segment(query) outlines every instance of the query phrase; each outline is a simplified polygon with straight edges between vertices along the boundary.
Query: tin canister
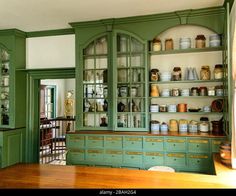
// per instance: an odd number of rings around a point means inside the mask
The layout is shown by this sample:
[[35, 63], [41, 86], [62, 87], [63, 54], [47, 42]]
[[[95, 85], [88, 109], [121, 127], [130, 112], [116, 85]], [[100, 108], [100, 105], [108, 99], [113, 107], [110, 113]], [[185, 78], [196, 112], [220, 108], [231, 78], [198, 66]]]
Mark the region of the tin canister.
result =
[[168, 125], [167, 124], [163, 122], [160, 127], [161, 132], [168, 132]]
[[160, 129], [160, 125], [159, 121], [155, 120], [152, 120], [151, 123], [151, 133], [158, 133]]
[[181, 92], [181, 96], [189, 96], [190, 94], [190, 89], [182, 89]]
[[181, 103], [177, 105], [178, 111], [179, 112], [187, 112], [187, 104], [183, 103]]
[[198, 122], [194, 120], [191, 120], [188, 125], [188, 129], [190, 133], [197, 133], [198, 131]]
[[151, 104], [150, 107], [150, 112], [159, 112], [159, 105], [157, 104]]
[[175, 104], [172, 104], [168, 105], [168, 112], [177, 112], [177, 106]]

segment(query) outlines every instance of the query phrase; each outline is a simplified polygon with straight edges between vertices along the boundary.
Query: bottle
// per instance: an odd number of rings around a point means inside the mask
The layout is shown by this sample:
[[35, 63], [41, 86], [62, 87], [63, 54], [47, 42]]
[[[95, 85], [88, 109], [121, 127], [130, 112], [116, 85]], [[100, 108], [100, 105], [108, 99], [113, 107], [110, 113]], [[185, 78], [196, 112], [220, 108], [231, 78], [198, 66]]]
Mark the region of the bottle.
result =
[[223, 73], [224, 73], [223, 69], [223, 65], [221, 64], [216, 64], [214, 70], [214, 79], [223, 79]]

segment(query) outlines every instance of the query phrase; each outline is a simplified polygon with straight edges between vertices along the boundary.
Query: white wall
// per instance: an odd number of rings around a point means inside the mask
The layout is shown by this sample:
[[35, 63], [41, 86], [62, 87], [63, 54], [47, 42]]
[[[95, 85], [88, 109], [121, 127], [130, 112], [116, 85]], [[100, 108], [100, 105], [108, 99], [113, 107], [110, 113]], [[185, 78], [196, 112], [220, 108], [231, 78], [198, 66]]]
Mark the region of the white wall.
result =
[[60, 36], [53, 36], [43, 37], [27, 38], [26, 41], [26, 69], [48, 68], [74, 67], [75, 67], [75, 35], [64, 35]]
[[[66, 92], [69, 90], [73, 90], [74, 92], [73, 98], [74, 98], [75, 92], [75, 79], [57, 79], [53, 80], [52, 79], [48, 80], [41, 80], [41, 84], [44, 85], [55, 85], [56, 87], [56, 99], [57, 103], [56, 108], [56, 117], [63, 116], [64, 116], [64, 103], [66, 96]], [[74, 106], [75, 108], [75, 105]]]

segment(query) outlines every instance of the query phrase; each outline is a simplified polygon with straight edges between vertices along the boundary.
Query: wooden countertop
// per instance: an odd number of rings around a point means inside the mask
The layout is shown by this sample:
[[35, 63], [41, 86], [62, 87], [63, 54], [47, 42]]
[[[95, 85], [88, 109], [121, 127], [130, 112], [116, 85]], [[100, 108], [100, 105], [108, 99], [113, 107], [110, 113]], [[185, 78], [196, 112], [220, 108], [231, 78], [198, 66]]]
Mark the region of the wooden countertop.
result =
[[142, 170], [134, 170], [122, 168], [112, 168], [73, 166], [47, 165], [33, 164], [19, 164], [5, 168], [0, 170], [0, 188], [76, 188], [117, 189], [125, 188], [130, 189], [145, 189], [150, 188], [154, 189], [187, 188], [236, 188], [236, 171], [222, 165], [216, 155], [214, 161], [215, 163], [216, 175], [208, 175], [188, 173], [172, 173], [152, 171]]
[[67, 134], [100, 134], [105, 135], [103, 134], [112, 135], [122, 135], [139, 136], [180, 136], [187, 137], [185, 136], [199, 137], [203, 137], [218, 138], [222, 138], [226, 137], [225, 135], [221, 134], [212, 134], [211, 132], [209, 133], [197, 132], [199, 133], [187, 133], [171, 132], [155, 134], [153, 134], [149, 132], [137, 132], [115, 131], [76, 131], [74, 132], [67, 132]]

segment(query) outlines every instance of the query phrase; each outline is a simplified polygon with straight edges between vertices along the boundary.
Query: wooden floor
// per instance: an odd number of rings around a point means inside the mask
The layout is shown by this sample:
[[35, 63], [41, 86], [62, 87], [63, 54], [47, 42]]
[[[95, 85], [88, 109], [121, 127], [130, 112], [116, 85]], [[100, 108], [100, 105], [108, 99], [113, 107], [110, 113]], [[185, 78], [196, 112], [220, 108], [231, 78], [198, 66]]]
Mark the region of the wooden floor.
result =
[[122, 168], [107, 168], [91, 167], [73, 166], [51, 165], [29, 164], [20, 164], [5, 168], [0, 170], [0, 188], [78, 188], [84, 188], [109, 189], [122, 188], [135, 189], [140, 188], [144, 189], [149, 188], [155, 189], [162, 188], [212, 188], [236, 188], [236, 171], [226, 168], [220, 164], [216, 165], [216, 169], [220, 169], [222, 171], [218, 171], [218, 175], [207, 175], [187, 173], [174, 173], [140, 170], [134, 170]]

